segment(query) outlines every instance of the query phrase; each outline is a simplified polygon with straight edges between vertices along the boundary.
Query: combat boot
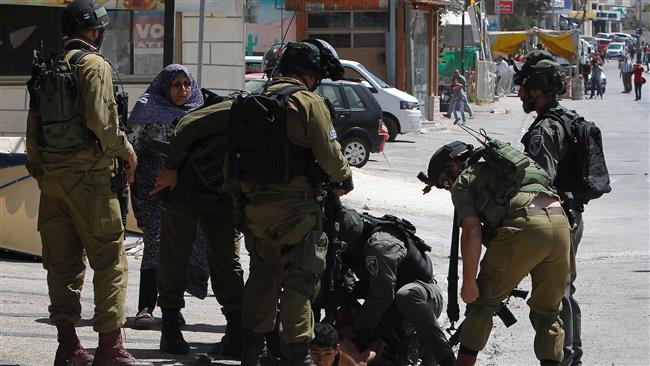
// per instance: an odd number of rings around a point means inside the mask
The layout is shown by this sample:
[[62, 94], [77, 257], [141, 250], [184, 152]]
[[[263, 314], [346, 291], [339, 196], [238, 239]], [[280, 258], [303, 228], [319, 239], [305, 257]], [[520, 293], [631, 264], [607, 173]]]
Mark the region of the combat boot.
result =
[[56, 353], [54, 364], [56, 366], [83, 366], [92, 364], [93, 360], [93, 356], [86, 351], [81, 345], [76, 333], [75, 328], [73, 323], [67, 320], [56, 320], [55, 323], [57, 330], [57, 339], [59, 343]]
[[241, 322], [241, 311], [235, 311], [225, 314], [227, 322], [226, 325], [225, 333], [220, 342], [216, 344], [209, 353], [210, 356], [215, 357], [223, 356], [240, 359], [244, 348], [244, 329]]
[[265, 339], [264, 334], [257, 333], [246, 329], [245, 328], [244, 345], [243, 351], [241, 357], [241, 366], [260, 366], [260, 358], [264, 350]]
[[180, 309], [171, 309], [167, 308], [162, 310], [162, 324], [160, 344], [160, 351], [173, 354], [185, 354], [189, 353], [190, 348], [188, 344], [184, 339], [178, 323], [178, 316], [180, 312]]
[[124, 348], [121, 331], [121, 328], [118, 328], [113, 331], [104, 333], [99, 333], [99, 345], [96, 350], [94, 359], [93, 366], [154, 366], [154, 364], [150, 362], [137, 360]]
[[456, 366], [474, 366], [476, 362], [477, 359], [476, 355], [472, 355], [462, 352], [462, 350], [459, 350], [458, 355], [456, 362]]
[[280, 365], [293, 366], [310, 366], [314, 365], [309, 352], [309, 345], [306, 343], [291, 343], [287, 345], [288, 349], [288, 360]]

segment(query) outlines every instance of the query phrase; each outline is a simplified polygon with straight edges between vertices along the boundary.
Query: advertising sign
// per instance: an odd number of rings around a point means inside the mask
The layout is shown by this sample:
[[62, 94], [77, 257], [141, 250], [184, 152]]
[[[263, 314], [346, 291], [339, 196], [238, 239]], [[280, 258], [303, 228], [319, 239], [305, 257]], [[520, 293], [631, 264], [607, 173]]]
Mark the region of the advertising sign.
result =
[[504, 14], [511, 14], [513, 11], [513, 4], [514, 0], [497, 0], [499, 5], [499, 13]]

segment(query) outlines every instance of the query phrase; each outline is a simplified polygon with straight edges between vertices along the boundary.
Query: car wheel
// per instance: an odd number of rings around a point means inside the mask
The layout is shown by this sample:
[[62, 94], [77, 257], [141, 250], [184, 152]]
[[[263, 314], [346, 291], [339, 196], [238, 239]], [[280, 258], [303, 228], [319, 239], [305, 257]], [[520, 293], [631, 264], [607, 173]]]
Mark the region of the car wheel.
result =
[[369, 151], [369, 145], [364, 139], [357, 137], [351, 137], [345, 139], [342, 143], [342, 148], [343, 154], [347, 160], [350, 166], [361, 168], [366, 164], [369, 159], [370, 152]]
[[399, 133], [399, 129], [398, 122], [392, 117], [385, 115], [383, 117], [383, 121], [388, 131], [389, 137], [388, 141], [390, 142], [394, 142], [396, 138]]

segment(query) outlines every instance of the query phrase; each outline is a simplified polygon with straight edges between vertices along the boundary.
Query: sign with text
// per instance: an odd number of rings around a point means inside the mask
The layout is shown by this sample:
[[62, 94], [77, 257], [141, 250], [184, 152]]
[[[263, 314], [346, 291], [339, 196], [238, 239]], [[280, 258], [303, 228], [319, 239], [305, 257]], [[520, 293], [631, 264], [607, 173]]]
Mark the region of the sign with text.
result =
[[496, 0], [498, 1], [499, 13], [504, 14], [512, 14], [513, 12], [513, 4], [514, 0]]

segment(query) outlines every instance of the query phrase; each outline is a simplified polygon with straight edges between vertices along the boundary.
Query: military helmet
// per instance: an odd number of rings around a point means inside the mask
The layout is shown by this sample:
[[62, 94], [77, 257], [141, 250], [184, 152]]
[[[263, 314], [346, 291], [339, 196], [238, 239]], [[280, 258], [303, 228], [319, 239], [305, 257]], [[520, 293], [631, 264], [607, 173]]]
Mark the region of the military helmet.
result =
[[265, 53], [262, 60], [262, 69], [265, 74], [270, 78], [276, 75], [279, 71], [278, 64], [281, 57], [285, 49], [284, 45], [280, 44], [273, 44]]
[[562, 74], [560, 65], [554, 61], [555, 59], [552, 54], [545, 50], [534, 50], [529, 52], [524, 56], [526, 60], [521, 70], [517, 70], [512, 82], [526, 89], [537, 89], [546, 93], [557, 94], [563, 94], [566, 90], [566, 84]]
[[66, 7], [61, 18], [64, 34], [68, 36], [72, 36], [88, 30], [97, 29], [105, 29], [109, 23], [109, 19], [108, 14], [104, 7], [97, 4], [95, 0], [75, 0]]
[[335, 81], [343, 78], [344, 70], [339, 60], [339, 55], [333, 46], [327, 42], [321, 39], [307, 39], [302, 41], [304, 42], [313, 44], [319, 48], [321, 59], [321, 67], [325, 75], [324, 78], [328, 78]]
[[439, 148], [432, 156], [429, 163], [427, 173], [428, 180], [426, 183], [430, 186], [434, 186], [438, 188], [444, 188], [438, 185], [438, 177], [447, 166], [449, 162], [455, 159], [466, 160], [470, 155], [473, 150], [473, 146], [460, 141], [453, 141]]
[[312, 74], [319, 80], [323, 78], [323, 72], [321, 68], [321, 64], [320, 51], [317, 46], [310, 43], [302, 42], [289, 42], [286, 46], [279, 61], [279, 69], [282, 74], [285, 75], [293, 73], [302, 74]]

